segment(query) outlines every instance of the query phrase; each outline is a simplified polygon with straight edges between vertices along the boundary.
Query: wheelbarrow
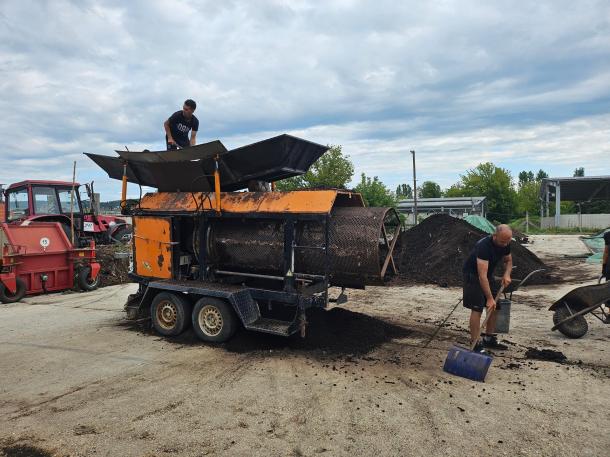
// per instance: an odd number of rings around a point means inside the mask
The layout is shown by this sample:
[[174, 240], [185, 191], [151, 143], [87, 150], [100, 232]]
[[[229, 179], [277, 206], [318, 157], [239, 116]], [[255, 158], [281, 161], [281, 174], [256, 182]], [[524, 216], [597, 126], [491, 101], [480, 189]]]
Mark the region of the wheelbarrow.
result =
[[588, 324], [585, 315], [590, 314], [606, 324], [610, 324], [610, 314], [603, 309], [603, 305], [607, 302], [610, 302], [610, 282], [601, 283], [601, 276], [597, 285], [582, 286], [572, 290], [554, 303], [548, 310], [554, 311], [553, 318], [554, 325], [551, 330], [559, 330], [561, 333], [570, 338], [579, 338], [585, 335], [588, 330]]

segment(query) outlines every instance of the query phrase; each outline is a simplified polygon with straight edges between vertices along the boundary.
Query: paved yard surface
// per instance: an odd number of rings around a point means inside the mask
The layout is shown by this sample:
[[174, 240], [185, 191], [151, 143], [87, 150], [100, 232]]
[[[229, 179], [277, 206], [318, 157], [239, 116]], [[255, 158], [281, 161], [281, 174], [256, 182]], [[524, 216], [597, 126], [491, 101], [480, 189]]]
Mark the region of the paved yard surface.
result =
[[[246, 456], [404, 456], [460, 455], [467, 456], [606, 456], [610, 445], [608, 429], [610, 389], [610, 327], [589, 318], [590, 332], [580, 340], [569, 340], [550, 329], [552, 322], [548, 305], [574, 286], [594, 282], [598, 268], [562, 255], [583, 252], [576, 237], [534, 237], [533, 249], [571, 275], [570, 283], [521, 289], [514, 298], [508, 351], [497, 353], [485, 383], [477, 383], [443, 373], [441, 367], [450, 344], [467, 339], [467, 312], [460, 306], [427, 348], [421, 347], [459, 298], [462, 290], [427, 286], [374, 288], [350, 292], [349, 304], [313, 316], [309, 340], [272, 338], [243, 332], [226, 345], [212, 346], [198, 343], [189, 332], [174, 342], [125, 323], [121, 307], [134, 285], [115, 286], [84, 294], [59, 294], [29, 298], [20, 304], [0, 305], [0, 456], [194, 456], [217, 455]], [[525, 350], [533, 348], [561, 350], [569, 360], [562, 364], [525, 358]]]

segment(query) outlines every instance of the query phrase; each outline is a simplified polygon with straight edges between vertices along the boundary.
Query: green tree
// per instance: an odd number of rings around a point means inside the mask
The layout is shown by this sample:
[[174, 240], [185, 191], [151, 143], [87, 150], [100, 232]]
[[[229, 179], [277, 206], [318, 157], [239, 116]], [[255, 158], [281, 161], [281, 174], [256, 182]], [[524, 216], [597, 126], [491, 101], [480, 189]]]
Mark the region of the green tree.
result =
[[531, 182], [533, 182], [535, 179], [534, 173], [531, 171], [521, 171], [518, 176], [518, 186], [521, 187], [525, 184]]
[[354, 173], [354, 167], [348, 156], [343, 155], [341, 145], [333, 146], [315, 162], [305, 174], [298, 176], [282, 180], [276, 183], [276, 188], [281, 191], [290, 191], [299, 189], [314, 188], [345, 188], [352, 178]]
[[549, 176], [546, 172], [541, 169], [540, 169], [537, 174], [536, 176], [536, 180], [540, 182], [541, 181], [544, 179], [548, 178]]
[[368, 207], [394, 207], [396, 204], [396, 196], [381, 182], [377, 176], [372, 177], [367, 177], [363, 172], [361, 175], [361, 180], [354, 190], [361, 194]]
[[576, 177], [584, 177], [585, 175], [585, 171], [584, 167], [579, 167], [574, 170], [574, 172], [573, 176]]
[[408, 184], [401, 184], [397, 186], [396, 193], [396, 198], [399, 199], [412, 199], [413, 197], [412, 187]]
[[539, 213], [540, 203], [540, 181], [532, 181], [526, 182], [520, 185], [517, 194], [517, 205], [516, 210], [519, 215], [523, 215], [529, 211], [530, 215]]
[[461, 182], [449, 188], [445, 195], [450, 196], [483, 196], [487, 197], [486, 203], [488, 218], [502, 222], [508, 222], [515, 215], [516, 205], [516, 193], [513, 188], [512, 177], [509, 171], [500, 167], [496, 167], [492, 162], [483, 163], [461, 175]]
[[441, 197], [442, 193], [440, 185], [432, 181], [426, 181], [422, 183], [422, 184], [419, 190], [419, 196], [422, 198], [437, 198]]
[[444, 191], [443, 196], [449, 198], [456, 197], [460, 197], [467, 196], [466, 192], [464, 188], [461, 183], [456, 183], [451, 186]]

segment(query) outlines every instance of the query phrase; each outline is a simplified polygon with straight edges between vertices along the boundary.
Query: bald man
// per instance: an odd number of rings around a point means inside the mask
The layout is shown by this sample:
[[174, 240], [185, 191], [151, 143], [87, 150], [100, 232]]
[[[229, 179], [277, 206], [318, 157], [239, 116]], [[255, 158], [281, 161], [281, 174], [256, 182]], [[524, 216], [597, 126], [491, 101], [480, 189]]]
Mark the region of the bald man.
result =
[[[512, 229], [507, 225], [503, 224], [496, 227], [495, 233], [485, 237], [478, 241], [463, 266], [464, 281], [463, 290], [463, 306], [471, 310], [470, 320], [469, 324], [472, 344], [479, 333], [482, 310], [486, 308], [488, 313], [496, 309], [495, 294], [499, 288], [493, 287], [493, 273], [498, 263], [502, 260], [504, 264], [504, 272], [502, 278], [502, 286], [507, 287], [511, 282], [512, 260], [510, 245], [512, 237]], [[478, 352], [484, 352], [486, 348], [504, 350], [508, 346], [498, 343], [495, 333], [496, 313], [492, 313], [487, 323], [486, 332], [482, 334], [482, 338], [477, 342], [474, 350]]]

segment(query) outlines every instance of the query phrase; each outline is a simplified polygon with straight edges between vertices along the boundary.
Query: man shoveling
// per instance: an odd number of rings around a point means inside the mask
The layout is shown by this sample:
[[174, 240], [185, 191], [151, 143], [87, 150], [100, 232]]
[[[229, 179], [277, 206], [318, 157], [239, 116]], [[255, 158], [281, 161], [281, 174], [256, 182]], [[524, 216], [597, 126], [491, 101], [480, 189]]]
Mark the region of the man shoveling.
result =
[[[482, 311], [485, 307], [489, 313], [496, 309], [495, 294], [496, 290], [492, 291], [493, 273], [498, 263], [502, 259], [504, 263], [504, 272], [502, 278], [502, 285], [506, 287], [511, 283], [512, 257], [510, 251], [510, 244], [512, 237], [512, 230], [507, 224], [497, 226], [495, 233], [479, 240], [465, 262], [463, 268], [464, 279], [463, 292], [463, 306], [471, 310], [470, 321], [469, 325], [472, 345], [479, 334]], [[495, 334], [496, 312], [489, 317], [486, 328], [486, 332], [482, 334], [482, 339], [475, 344], [474, 351], [484, 352], [485, 348], [504, 350], [508, 347], [499, 343]]]

